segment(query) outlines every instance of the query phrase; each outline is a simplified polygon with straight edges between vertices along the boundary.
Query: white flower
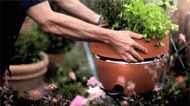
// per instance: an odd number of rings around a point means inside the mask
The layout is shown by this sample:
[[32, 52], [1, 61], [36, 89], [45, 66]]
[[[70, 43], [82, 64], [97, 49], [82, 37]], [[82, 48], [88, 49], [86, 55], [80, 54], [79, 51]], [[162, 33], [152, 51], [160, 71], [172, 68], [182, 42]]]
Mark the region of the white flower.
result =
[[95, 87], [91, 87], [91, 85], [87, 91], [90, 95], [89, 94], [89, 98], [90, 100], [99, 99], [100, 97], [105, 98], [106, 95], [104, 91], [100, 89], [101, 88], [97, 86]]

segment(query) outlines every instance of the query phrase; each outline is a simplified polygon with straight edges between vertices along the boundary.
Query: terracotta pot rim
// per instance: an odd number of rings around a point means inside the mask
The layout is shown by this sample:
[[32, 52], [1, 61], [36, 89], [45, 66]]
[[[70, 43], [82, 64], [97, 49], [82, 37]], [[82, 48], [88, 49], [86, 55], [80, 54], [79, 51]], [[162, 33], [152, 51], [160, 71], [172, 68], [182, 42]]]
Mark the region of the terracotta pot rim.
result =
[[11, 77], [7, 77], [8, 80], [23, 80], [35, 78], [40, 76], [47, 72], [47, 67], [49, 62], [47, 54], [43, 52], [39, 53], [44, 57], [42, 60], [35, 63], [28, 64], [14, 65], [10, 65], [10, 71], [12, 72], [13, 76]]
[[[166, 44], [166, 46], [155, 46], [157, 45], [157, 41], [158, 40], [154, 39], [150, 42], [147, 42], [143, 39], [134, 39], [135, 41], [141, 45], [142, 45], [148, 49], [148, 53], [143, 53], [138, 50], [137, 51], [144, 59], [148, 58], [159, 57], [159, 56], [168, 54], [169, 50], [169, 36], [168, 36], [164, 39], [160, 41]], [[107, 57], [118, 59], [122, 59], [122, 58], [114, 49], [114, 48], [107, 44], [102, 43], [98, 42], [94, 42], [90, 43], [92, 53], [98, 55], [102, 56]]]
[[[120, 61], [114, 60], [110, 60], [108, 59], [104, 60], [100, 58], [102, 57], [95, 54], [95, 58], [96, 58], [103, 61], [117, 64], [132, 64], [130, 65], [135, 64], [139, 64], [140, 65], [147, 64], [151, 64], [157, 62], [163, 61], [166, 57], [166, 55], [163, 55], [159, 58], [154, 58], [154, 60], [145, 61], [133, 63], [130, 63], [123, 60], [118, 60]], [[105, 56], [104, 58], [106, 58]]]
[[26, 75], [18, 76], [7, 77], [8, 80], [11, 81], [25, 80], [28, 80], [36, 78], [43, 75], [47, 72], [47, 68], [43, 69], [42, 70], [42, 71], [37, 70], [40, 72], [36, 73], [38, 72], [35, 73]]

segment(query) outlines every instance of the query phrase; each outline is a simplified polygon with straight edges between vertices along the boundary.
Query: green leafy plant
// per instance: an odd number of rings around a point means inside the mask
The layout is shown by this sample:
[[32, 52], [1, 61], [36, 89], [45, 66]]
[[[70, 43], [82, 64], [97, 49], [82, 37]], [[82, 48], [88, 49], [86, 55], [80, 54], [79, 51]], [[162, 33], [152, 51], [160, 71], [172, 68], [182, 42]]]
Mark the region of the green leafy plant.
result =
[[46, 45], [47, 41], [47, 39], [39, 34], [42, 34], [36, 29], [37, 27], [36, 23], [35, 25], [34, 23], [30, 32], [23, 33], [25, 32], [19, 34], [18, 38], [15, 43], [15, 50], [14, 54], [16, 55], [13, 56], [11, 64], [24, 64], [36, 62], [42, 59], [43, 58], [40, 54], [40, 53]]
[[119, 17], [118, 19], [112, 27], [113, 29], [122, 30], [129, 30], [138, 33], [143, 34], [144, 37], [146, 41], [150, 41], [155, 38], [159, 43], [159, 45], [163, 44], [159, 42], [166, 37], [167, 31], [171, 29], [173, 30], [177, 30], [177, 26], [173, 24], [172, 23], [169, 18], [164, 8], [162, 7], [163, 5], [156, 3], [151, 1], [146, 3], [145, 2], [144, 0], [133, 0], [128, 3], [124, 4], [123, 3], [123, 8], [118, 16]]
[[163, 38], [165, 38], [167, 33], [170, 29], [175, 30], [177, 30], [177, 26], [171, 23], [169, 15], [168, 17], [166, 10], [171, 9], [176, 9], [173, 5], [173, 0], [96, 0], [94, 1], [89, 3], [91, 8], [104, 16], [108, 26], [108, 28], [111, 28], [115, 30], [129, 30], [138, 33], [143, 34], [146, 41], [150, 41], [155, 38], [158, 42], [158, 45], [164, 45], [164, 44], [160, 42]]
[[44, 51], [48, 53], [62, 53], [66, 51], [70, 50], [74, 43], [74, 40], [70, 39], [57, 36], [43, 32], [40, 32], [44, 34], [42, 35], [48, 39], [47, 45], [46, 43], [46, 47]]

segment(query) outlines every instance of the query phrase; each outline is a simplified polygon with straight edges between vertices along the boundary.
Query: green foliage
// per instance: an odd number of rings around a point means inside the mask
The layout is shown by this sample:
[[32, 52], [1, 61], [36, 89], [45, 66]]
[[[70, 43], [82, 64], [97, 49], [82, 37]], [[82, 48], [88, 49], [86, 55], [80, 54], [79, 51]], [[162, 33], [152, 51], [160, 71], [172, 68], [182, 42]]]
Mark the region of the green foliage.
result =
[[152, 2], [161, 7], [165, 10], [169, 10], [170, 9], [176, 10], [176, 8], [173, 4], [173, 1], [175, 0], [149, 0], [147, 1]]
[[152, 2], [152, 0], [150, 0], [145, 3], [144, 0], [133, 0], [128, 3], [124, 4], [123, 3], [123, 8], [118, 16], [119, 17], [118, 19], [112, 27], [113, 29], [120, 30], [129, 30], [138, 33], [143, 34], [146, 41], [150, 41], [154, 38], [155, 38], [159, 41], [166, 37], [166, 35], [167, 31], [171, 29], [173, 30], [177, 30], [177, 26], [173, 24], [172, 23], [166, 13], [164, 8], [161, 7], [166, 5], [155, 3], [157, 2]]
[[43, 33], [44, 36], [47, 37], [48, 41], [46, 45], [45, 51], [48, 53], [62, 53], [66, 51], [70, 50], [74, 43], [74, 40], [58, 36], [53, 35], [55, 34], [49, 34], [44, 32], [40, 32]]
[[47, 39], [45, 37], [41, 36], [41, 33], [40, 32], [36, 30], [37, 26], [36, 24], [33, 24], [31, 31], [29, 32], [23, 33], [25, 32], [19, 34], [18, 38], [15, 43], [15, 50], [14, 54], [15, 54], [12, 59], [12, 64], [24, 64], [36, 62], [42, 59], [42, 55], [41, 57], [40, 53], [43, 49], [45, 46], [47, 42]]
[[[128, 30], [143, 34], [146, 41], [150, 41], [154, 38], [155, 38], [159, 41], [166, 37], [166, 35], [167, 31], [171, 29], [173, 30], [177, 30], [177, 26], [173, 24], [172, 23], [167, 15], [166, 10], [172, 9], [175, 10], [175, 6], [173, 4], [173, 0], [93, 0], [93, 2], [90, 2], [90, 7], [98, 13], [103, 15], [107, 23], [108, 27], [117, 30]], [[164, 45], [165, 44], [159, 42], [158, 44], [160, 45]]]
[[90, 3], [88, 3], [91, 9], [97, 12], [98, 13], [103, 15], [108, 27], [111, 28], [112, 26], [118, 18], [117, 16], [118, 16], [122, 8], [122, 6], [123, 4], [128, 2], [128, 0], [91, 0], [94, 2], [87, 1]]
[[81, 86], [76, 86], [78, 85], [74, 84], [70, 83], [72, 84], [62, 84], [61, 83], [60, 88], [59, 88], [54, 92], [58, 94], [63, 94], [67, 99], [71, 100], [72, 99], [77, 95], [82, 95], [85, 90], [85, 88]]

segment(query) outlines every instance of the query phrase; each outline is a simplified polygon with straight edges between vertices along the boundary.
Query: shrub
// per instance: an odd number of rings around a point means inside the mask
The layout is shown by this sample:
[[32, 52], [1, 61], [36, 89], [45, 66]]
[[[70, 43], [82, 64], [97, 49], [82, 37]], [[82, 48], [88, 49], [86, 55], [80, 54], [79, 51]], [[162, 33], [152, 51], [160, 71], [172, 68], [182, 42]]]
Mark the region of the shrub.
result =
[[19, 34], [18, 38], [15, 43], [15, 50], [14, 55], [12, 59], [12, 64], [24, 64], [36, 62], [42, 59], [42, 56], [40, 55], [40, 51], [42, 51], [45, 46], [47, 42], [47, 39], [45, 37], [41, 36], [41, 33], [40, 32], [36, 30], [36, 24], [33, 24], [32, 29], [30, 32], [25, 32], [24, 34], [24, 32]]

